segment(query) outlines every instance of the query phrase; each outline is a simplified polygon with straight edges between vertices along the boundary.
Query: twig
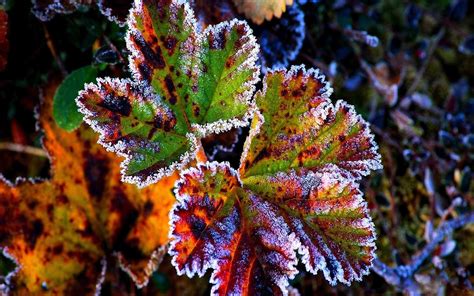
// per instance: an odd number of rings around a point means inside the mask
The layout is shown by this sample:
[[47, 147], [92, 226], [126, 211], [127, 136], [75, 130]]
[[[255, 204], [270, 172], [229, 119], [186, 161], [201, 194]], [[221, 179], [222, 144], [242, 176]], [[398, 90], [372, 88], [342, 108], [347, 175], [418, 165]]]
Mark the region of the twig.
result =
[[0, 142], [0, 150], [8, 150], [21, 153], [25, 153], [41, 157], [48, 157], [48, 154], [44, 150], [40, 148], [13, 143], [7, 142]]
[[437, 230], [433, 232], [432, 239], [417, 255], [413, 257], [410, 264], [393, 267], [389, 267], [378, 259], [374, 259], [372, 269], [379, 275], [385, 279], [387, 283], [393, 285], [411, 295], [420, 295], [420, 289], [414, 280], [413, 276], [423, 263], [435, 250], [439, 244], [443, 241], [445, 237], [451, 234], [454, 230], [474, 222], [474, 212], [471, 213], [462, 215], [458, 217], [446, 222], [439, 226]]
[[47, 28], [46, 25], [43, 24], [43, 28], [46, 41], [48, 47], [60, 70], [63, 77], [66, 77], [68, 73], [62, 61], [59, 57], [51, 37]]
[[415, 91], [423, 76], [427, 68], [433, 54], [438, 44], [443, 36], [444, 36], [445, 30], [444, 28], [441, 28], [437, 35], [434, 37], [430, 45], [427, 56], [422, 66], [417, 73], [415, 77], [415, 79], [410, 87], [407, 92], [405, 96], [408, 96], [415, 92]]
[[121, 62], [125, 64], [126, 62], [121, 53], [117, 48], [110, 40], [105, 34], [103, 37], [108, 46], [115, 52], [116, 52], [118, 57]]

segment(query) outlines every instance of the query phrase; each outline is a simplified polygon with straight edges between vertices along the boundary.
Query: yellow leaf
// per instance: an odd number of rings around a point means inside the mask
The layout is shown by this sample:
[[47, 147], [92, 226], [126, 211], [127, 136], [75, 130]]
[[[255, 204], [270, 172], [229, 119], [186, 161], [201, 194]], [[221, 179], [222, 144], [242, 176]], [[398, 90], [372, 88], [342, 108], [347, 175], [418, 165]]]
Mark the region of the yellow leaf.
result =
[[265, 20], [271, 20], [275, 16], [280, 19], [282, 13], [286, 11], [286, 5], [292, 5], [294, 0], [233, 0], [239, 12], [245, 14], [247, 18], [251, 19], [255, 24], [261, 24]]

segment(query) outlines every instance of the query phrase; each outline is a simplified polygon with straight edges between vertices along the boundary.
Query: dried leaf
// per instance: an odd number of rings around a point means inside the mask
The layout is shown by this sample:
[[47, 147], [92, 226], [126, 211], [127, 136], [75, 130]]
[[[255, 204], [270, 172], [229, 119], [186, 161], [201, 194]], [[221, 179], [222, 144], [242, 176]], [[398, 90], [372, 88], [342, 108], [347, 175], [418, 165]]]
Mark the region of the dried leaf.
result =
[[260, 24], [265, 20], [271, 20], [275, 16], [280, 19], [282, 13], [286, 11], [286, 5], [292, 5], [294, 0], [233, 0], [238, 9], [240, 13], [245, 13], [246, 17], [252, 19], [253, 22]]
[[332, 90], [317, 71], [296, 67], [289, 71], [275, 71], [266, 75], [264, 90], [256, 94], [256, 101], [260, 112], [255, 115], [238, 172], [225, 163], [207, 163], [183, 172], [175, 190], [178, 201], [172, 212], [170, 253], [178, 273], [201, 276], [210, 268], [214, 270], [211, 278], [212, 292], [220, 295], [235, 294], [249, 295], [269, 293], [286, 295], [289, 281], [297, 274], [297, 252], [308, 272], [315, 274], [321, 270], [328, 282], [334, 285], [338, 282], [349, 284], [367, 274], [374, 256], [375, 244], [375, 231], [357, 182], [361, 176], [381, 167], [379, 154], [367, 124], [351, 107], [339, 100], [334, 107], [328, 98]]
[[77, 99], [81, 111], [92, 128], [101, 134], [101, 144], [127, 158], [123, 164], [123, 180], [143, 186], [153, 183], [181, 168], [194, 159], [197, 148], [196, 139], [212, 133], [220, 133], [235, 127], [246, 125], [252, 110], [251, 98], [259, 72], [255, 64], [258, 48], [247, 24], [239, 21], [225, 22], [215, 26], [210, 26], [202, 33], [197, 31], [195, 19], [187, 3], [169, 0], [153, 1], [137, 1], [131, 13], [127, 42], [127, 46], [131, 52], [130, 65], [135, 80], [99, 79], [97, 83], [86, 86]]
[[46, 290], [56, 294], [77, 294], [84, 295], [94, 293], [100, 286], [107, 263], [104, 258], [111, 258], [110, 254], [115, 253], [123, 259], [124, 265], [131, 273], [138, 286], [144, 286], [160, 258], [154, 252], [168, 243], [168, 213], [175, 200], [171, 190], [174, 184], [175, 176], [164, 179], [158, 184], [139, 190], [134, 186], [120, 183], [120, 159], [96, 144], [97, 138], [93, 132], [84, 125], [71, 134], [56, 126], [52, 118], [52, 98], [57, 86], [57, 82], [45, 90], [45, 97], [39, 117], [39, 124], [44, 132], [43, 144], [51, 158], [51, 180], [17, 180], [15, 184], [11, 184], [2, 178], [0, 182], [0, 246], [17, 261], [21, 268], [18, 273], [11, 281], [16, 293], [39, 293]]

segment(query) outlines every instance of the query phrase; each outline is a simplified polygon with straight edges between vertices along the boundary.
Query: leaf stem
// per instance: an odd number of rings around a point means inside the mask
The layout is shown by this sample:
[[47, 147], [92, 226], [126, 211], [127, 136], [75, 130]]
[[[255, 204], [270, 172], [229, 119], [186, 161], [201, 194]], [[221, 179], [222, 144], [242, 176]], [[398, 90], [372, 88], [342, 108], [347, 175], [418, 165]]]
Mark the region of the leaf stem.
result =
[[25, 153], [41, 157], [46, 157], [47, 159], [48, 155], [47, 152], [40, 148], [18, 144], [17, 143], [5, 142], [0, 142], [0, 150], [7, 150], [21, 153]]
[[45, 24], [43, 24], [44, 35], [46, 40], [47, 45], [50, 51], [60, 70], [63, 77], [66, 77], [68, 73], [62, 61], [58, 55], [54, 44], [47, 28]]

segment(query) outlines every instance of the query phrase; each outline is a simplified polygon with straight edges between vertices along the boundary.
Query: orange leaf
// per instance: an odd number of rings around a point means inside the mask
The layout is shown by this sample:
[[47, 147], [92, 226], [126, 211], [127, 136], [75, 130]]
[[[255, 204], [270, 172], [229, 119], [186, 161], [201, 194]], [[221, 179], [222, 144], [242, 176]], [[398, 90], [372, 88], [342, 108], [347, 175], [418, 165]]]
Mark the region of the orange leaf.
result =
[[84, 125], [74, 132], [69, 133], [59, 128], [52, 119], [52, 98], [58, 83], [52, 83], [46, 90], [39, 117], [39, 124], [44, 132], [43, 145], [51, 158], [51, 180], [17, 180], [14, 185], [1, 178], [0, 183], [0, 247], [4, 247], [4, 252], [13, 257], [21, 268], [11, 284], [15, 288], [15, 292], [38, 293], [46, 290], [54, 294], [91, 294], [99, 287], [107, 266], [115, 266], [106, 262], [116, 255], [122, 268], [129, 273], [139, 288], [148, 282], [148, 278], [161, 261], [168, 241], [168, 213], [174, 201], [172, 190], [176, 174], [140, 191], [136, 186], [122, 183], [120, 179], [120, 158], [104, 150], [97, 142], [96, 134]]
[[280, 19], [282, 13], [286, 11], [286, 5], [290, 5], [293, 4], [293, 0], [234, 0], [235, 5], [236, 5], [239, 12], [245, 14], [247, 18], [249, 18], [257, 24], [261, 24], [265, 20], [271, 20], [275, 16]]

